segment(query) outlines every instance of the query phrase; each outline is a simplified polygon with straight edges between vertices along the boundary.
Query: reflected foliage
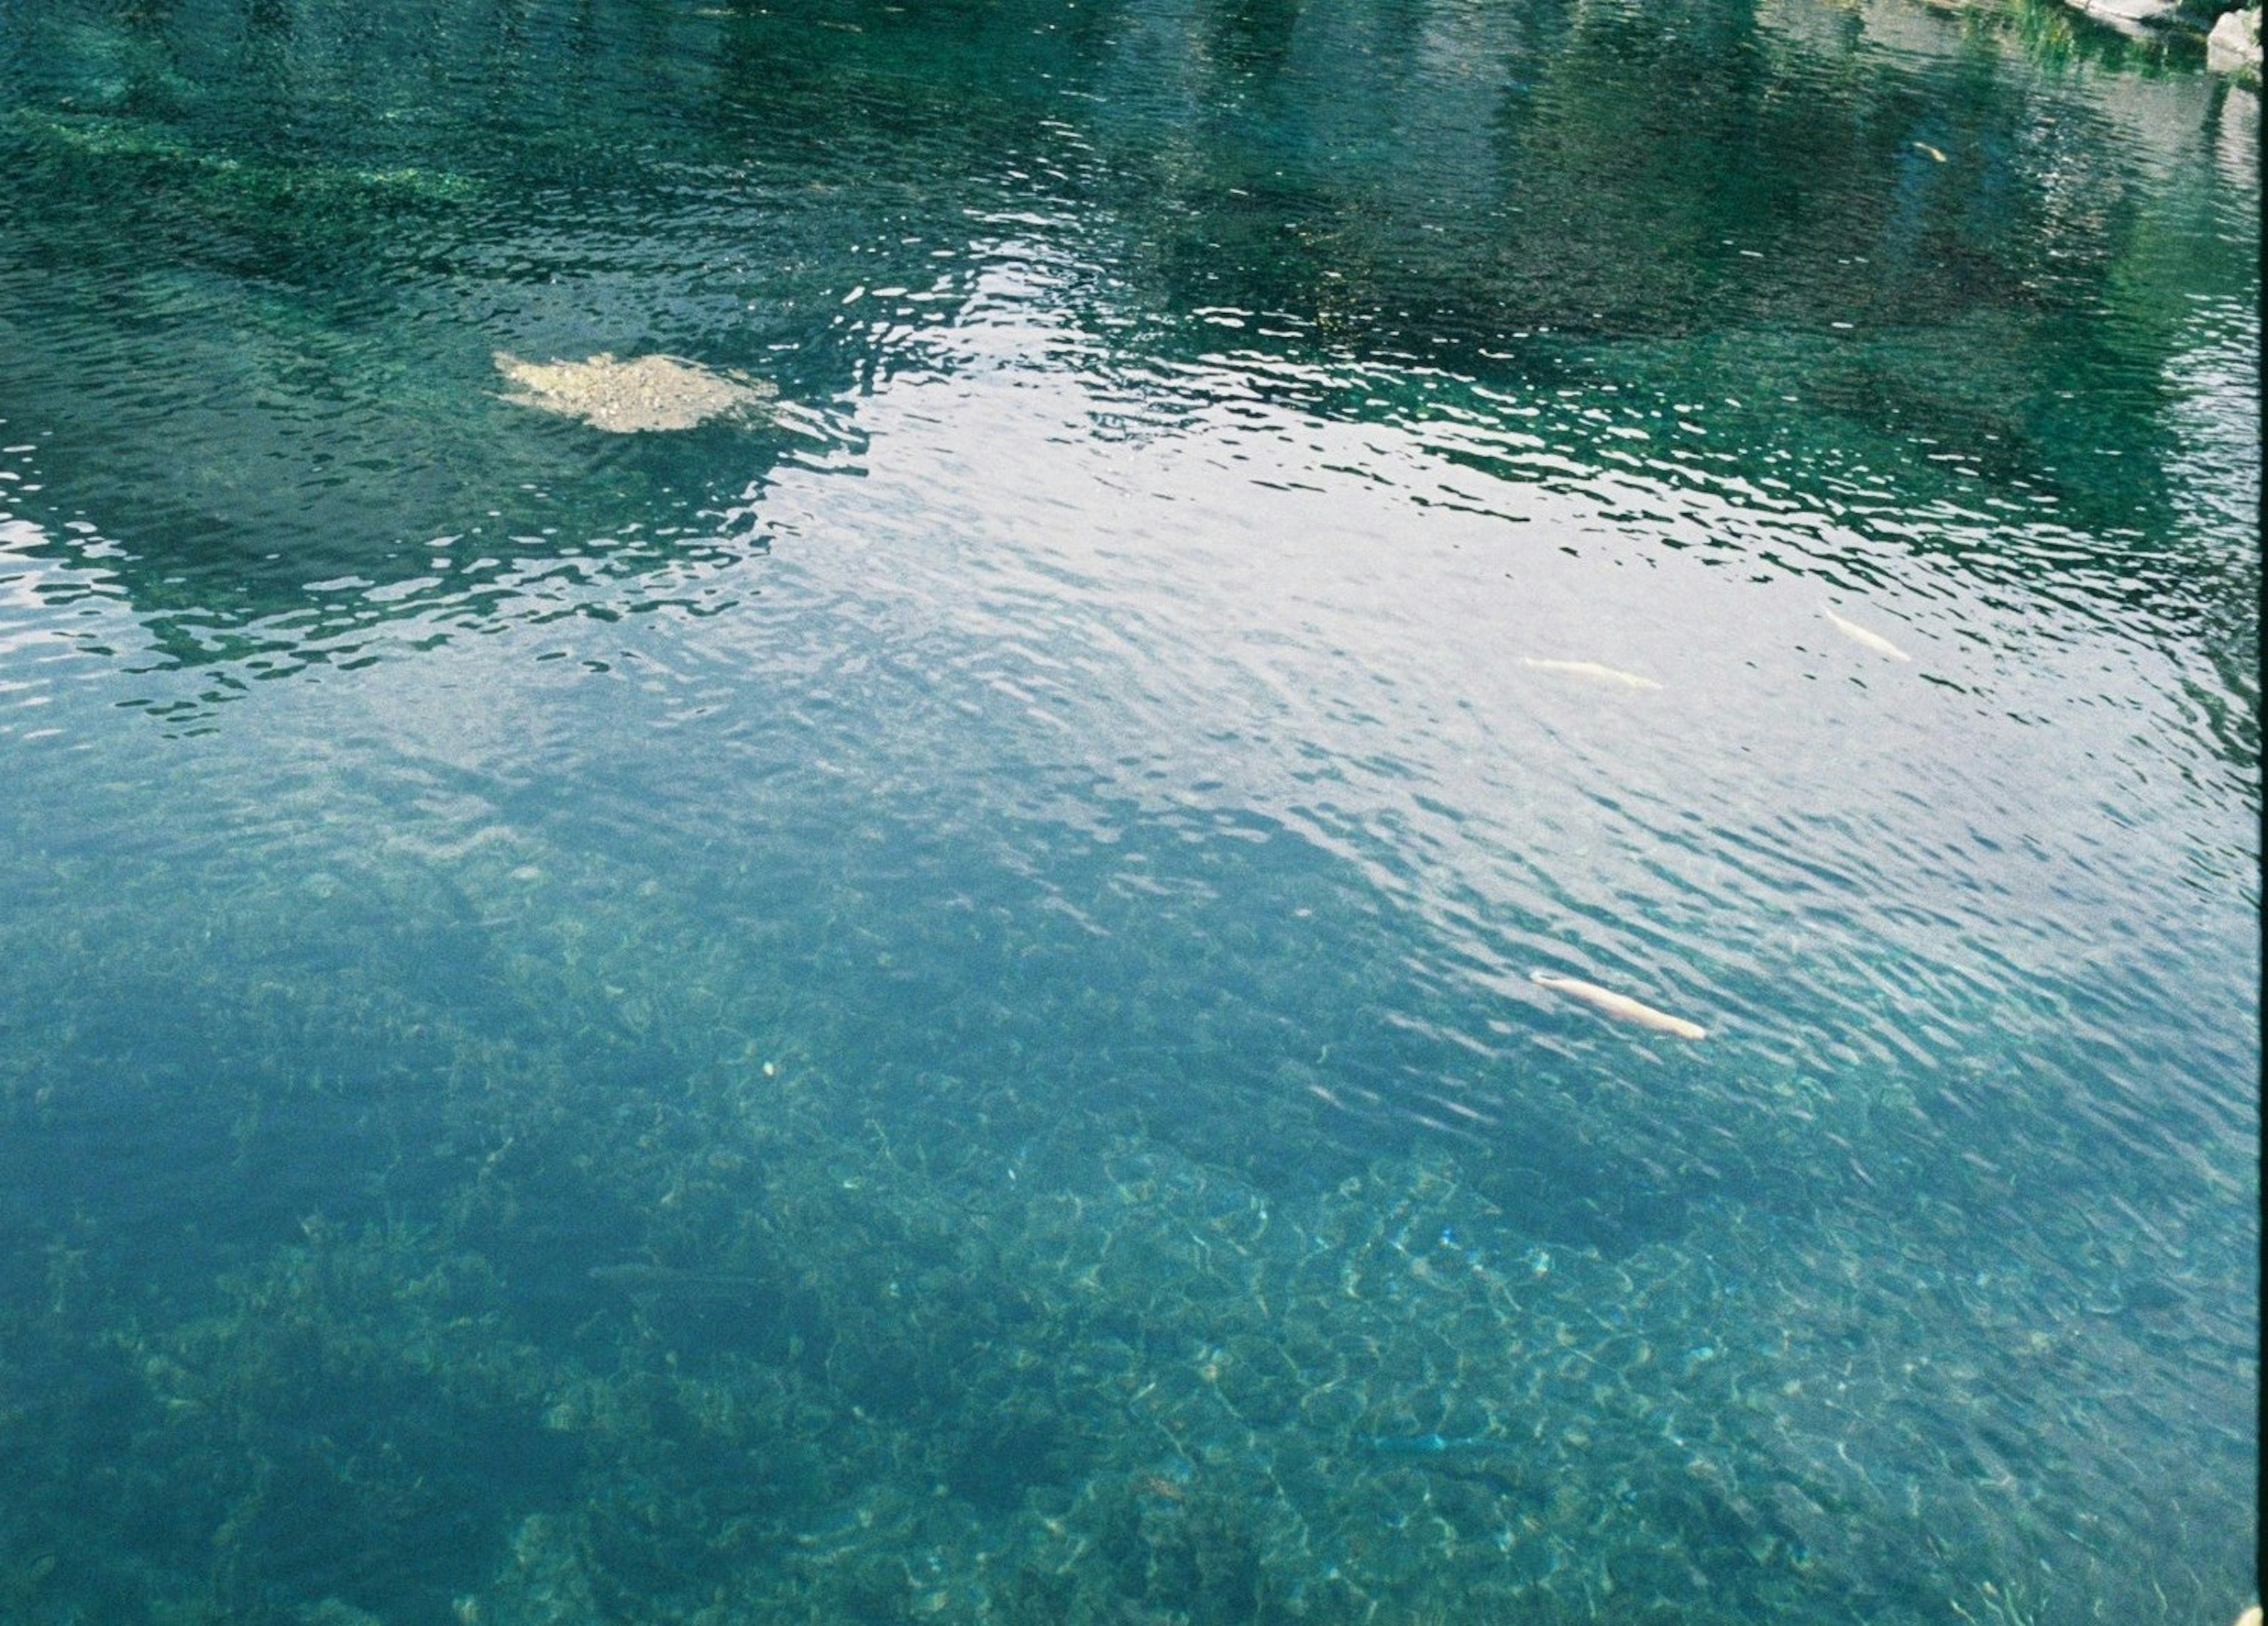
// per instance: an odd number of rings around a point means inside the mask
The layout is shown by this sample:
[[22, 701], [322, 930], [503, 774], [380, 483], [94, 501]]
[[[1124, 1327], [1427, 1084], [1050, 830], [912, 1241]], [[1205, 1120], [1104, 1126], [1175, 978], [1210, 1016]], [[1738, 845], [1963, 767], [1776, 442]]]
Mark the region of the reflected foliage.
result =
[[[956, 364], [924, 339], [964, 310], [991, 257], [1041, 246], [1070, 280], [1059, 298], [1144, 390], [1172, 393], [1152, 364], [1216, 344], [1207, 312], [1237, 313], [1245, 343], [1300, 364], [1355, 369], [1332, 413], [1377, 415], [1376, 370], [1437, 369], [1543, 409], [1541, 424], [1475, 403], [1506, 431], [1539, 429], [1587, 467], [1612, 462], [1579, 397], [1609, 387], [1665, 404], [1729, 396], [1764, 404], [1732, 448], [1752, 466], [1792, 438], [1987, 521], [2008, 508], [2098, 536], [2165, 539], [2151, 603], [2228, 645], [2257, 573], [2190, 539], [2181, 393], [2198, 296], [2257, 304], [2256, 233], [2193, 231], [2232, 109], [2173, 64], [2044, 6], [1941, 16], [1905, 5], [1557, 4], [1488, 13], [1405, 3], [1320, 9], [1254, 3], [1176, 14], [1136, 5], [429, 8], [378, 17], [341, 4], [122, 7], [43, 1], [10, 14], [0, 75], [14, 427], [38, 448], [33, 520], [85, 516], [113, 542], [99, 579], [149, 618], [161, 659], [264, 674], [371, 646], [308, 584], [357, 578], [393, 589], [380, 622], [509, 610], [511, 570], [421, 592], [425, 541], [457, 538], [522, 569], [584, 547], [631, 613], [653, 566], [631, 533], [744, 559], [770, 469], [856, 445], [744, 427], [615, 447], [500, 409], [487, 355], [663, 351], [757, 375], [824, 416], [898, 371]], [[1796, 459], [1797, 489], [1822, 500], [1836, 489]]]

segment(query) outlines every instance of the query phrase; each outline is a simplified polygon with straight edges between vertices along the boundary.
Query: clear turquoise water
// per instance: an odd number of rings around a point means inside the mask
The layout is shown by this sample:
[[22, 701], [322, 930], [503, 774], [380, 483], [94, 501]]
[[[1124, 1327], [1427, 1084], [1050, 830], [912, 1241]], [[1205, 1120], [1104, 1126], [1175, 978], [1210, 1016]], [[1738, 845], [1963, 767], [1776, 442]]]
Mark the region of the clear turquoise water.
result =
[[[0, 19], [0, 1619], [173, 1622], [2223, 1622], [2252, 1593], [2258, 1333], [2258, 107], [2181, 45], [2129, 42], [2041, 9], [1941, 11], [1899, 0], [851, 4], [17, 2]], [[766, 419], [615, 436], [505, 401], [493, 356], [670, 353], [777, 385]], [[1609, 1021], [1529, 982], [1536, 969], [1589, 978], [1705, 1025], [1697, 1043]], [[1643, 689], [1532, 662], [1588, 661], [1652, 680]]]

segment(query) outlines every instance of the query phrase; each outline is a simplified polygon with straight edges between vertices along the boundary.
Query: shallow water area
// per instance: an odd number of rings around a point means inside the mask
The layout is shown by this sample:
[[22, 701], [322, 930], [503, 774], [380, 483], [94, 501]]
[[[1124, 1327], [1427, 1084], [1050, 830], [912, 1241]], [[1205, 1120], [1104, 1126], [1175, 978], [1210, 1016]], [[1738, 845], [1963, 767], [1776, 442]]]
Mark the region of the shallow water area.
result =
[[[2049, 5], [1378, 3], [349, 6], [314, 0], [32, 3], [0, 14], [0, 935], [14, 973], [0, 1012], [0, 1616], [30, 1622], [1066, 1622], [2226, 1620], [2248, 1599], [2257, 1517], [2258, 109], [2184, 45], [2110, 35]], [[652, 384], [716, 406], [600, 424], [511, 397], [514, 383], [606, 412]], [[1535, 981], [1539, 972], [1641, 1002], [1653, 1026]]]

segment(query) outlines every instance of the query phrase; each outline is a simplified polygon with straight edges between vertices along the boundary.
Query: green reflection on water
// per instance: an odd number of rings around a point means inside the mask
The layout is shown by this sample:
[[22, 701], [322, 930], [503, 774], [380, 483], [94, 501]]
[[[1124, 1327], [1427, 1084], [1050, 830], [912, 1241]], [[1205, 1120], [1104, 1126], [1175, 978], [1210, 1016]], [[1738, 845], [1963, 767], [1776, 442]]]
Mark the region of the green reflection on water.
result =
[[[1822, 495], [1810, 454], [1830, 450], [1919, 496], [1944, 483], [1980, 523], [1999, 502], [2077, 528], [2163, 538], [2181, 571], [2213, 573], [2220, 549], [2182, 545], [2173, 402], [2198, 298], [2253, 303], [2257, 171], [2219, 178], [2213, 151], [2245, 146], [2237, 107], [2185, 70], [2139, 71], [2095, 31], [2051, 50], [2031, 10], [1947, 24], [1907, 8], [1553, 6], [1513, 13], [1246, 7], [1182, 24], [1112, 5], [780, 13], [748, 7], [448, 11], [446, 26], [334, 8], [27, 8], [10, 27], [6, 269], [15, 312], [9, 423], [40, 445], [39, 475], [121, 544], [108, 575], [137, 607], [225, 627], [311, 608], [306, 583], [361, 572], [382, 582], [416, 577], [422, 541], [471, 534], [539, 554], [673, 515], [713, 533], [803, 442], [789, 434], [606, 448], [499, 405], [487, 357], [661, 349], [777, 378], [792, 400], [822, 408], [906, 368], [943, 364], [921, 335], [964, 307], [986, 256], [1023, 234], [1060, 244], [1074, 273], [1059, 298], [1116, 349], [1147, 360], [1219, 340], [1193, 313], [1241, 312], [1243, 343], [1325, 365], [1435, 366], [1546, 402], [1545, 431], [1591, 464], [1613, 445], [1551, 392], [1616, 381], [1668, 401], [1748, 402], [1730, 450], [1746, 466], [1787, 445], [1797, 492]], [[173, 636], [173, 659], [239, 660], [242, 645]], [[924, 296], [873, 314], [878, 287]]]

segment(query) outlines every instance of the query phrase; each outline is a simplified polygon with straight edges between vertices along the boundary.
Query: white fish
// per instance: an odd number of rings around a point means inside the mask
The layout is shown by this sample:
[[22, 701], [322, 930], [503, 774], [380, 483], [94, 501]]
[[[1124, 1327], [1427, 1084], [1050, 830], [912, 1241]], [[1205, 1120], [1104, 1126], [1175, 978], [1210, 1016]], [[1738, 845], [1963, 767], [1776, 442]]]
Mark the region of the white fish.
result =
[[1607, 666], [1594, 662], [1522, 657], [1522, 664], [1531, 669], [1555, 673], [1618, 684], [1638, 690], [1653, 690], [1662, 687], [1658, 681], [1643, 676]]
[[1855, 642], [1874, 652], [1902, 662], [1911, 660], [1911, 656], [1882, 636], [1853, 623], [1829, 609], [1823, 613], [1837, 629]]
[[1707, 1037], [1706, 1030], [1697, 1024], [1651, 1007], [1631, 997], [1578, 979], [1543, 971], [1531, 972], [1532, 982], [1590, 1005], [1606, 1014], [1649, 1029], [1695, 1041]]

